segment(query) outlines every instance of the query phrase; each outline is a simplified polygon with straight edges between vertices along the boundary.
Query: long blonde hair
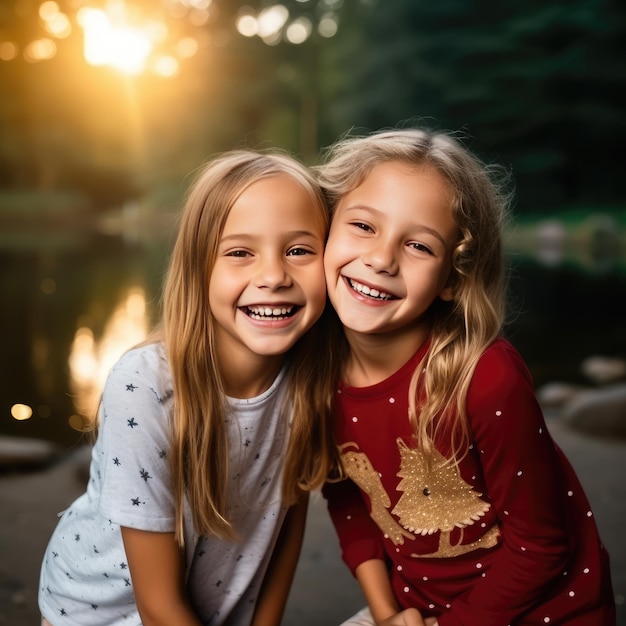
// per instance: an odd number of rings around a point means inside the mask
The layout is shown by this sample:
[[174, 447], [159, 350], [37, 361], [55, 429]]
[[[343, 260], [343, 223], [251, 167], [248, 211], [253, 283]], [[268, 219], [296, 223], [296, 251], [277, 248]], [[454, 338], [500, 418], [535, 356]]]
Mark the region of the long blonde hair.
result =
[[[245, 189], [260, 179], [278, 175], [290, 176], [307, 191], [324, 227], [328, 228], [328, 211], [321, 191], [311, 174], [299, 163], [288, 155], [241, 150], [228, 153], [214, 160], [202, 169], [188, 192], [164, 287], [162, 330], [174, 386], [174, 414], [170, 460], [177, 514], [176, 539], [183, 545], [183, 502], [188, 497], [196, 532], [228, 539], [235, 537], [236, 532], [226, 514], [228, 463], [228, 442], [224, 422], [226, 407], [223, 381], [215, 351], [215, 323], [208, 304], [209, 278], [215, 263], [218, 245], [226, 220], [235, 201]], [[324, 315], [289, 352], [287, 405], [294, 411], [284, 473], [283, 496], [286, 503], [294, 502], [300, 489], [310, 489], [321, 484], [335, 455], [330, 426], [334, 366], [331, 351], [323, 337], [326, 320]]]
[[453, 301], [436, 300], [431, 307], [432, 331], [429, 349], [413, 374], [409, 395], [409, 409], [417, 445], [427, 454], [432, 453], [435, 442], [445, 435], [449, 458], [457, 463], [466, 453], [471, 440], [466, 415], [466, 397], [476, 363], [487, 346], [501, 333], [505, 314], [505, 279], [501, 235], [501, 230], [511, 197], [508, 173], [501, 167], [483, 162], [450, 133], [416, 128], [403, 128], [375, 132], [365, 136], [346, 136], [327, 150], [324, 163], [316, 169], [319, 181], [328, 197], [332, 212], [343, 196], [358, 186], [375, 166], [381, 163], [395, 161], [418, 167], [425, 166], [434, 168], [448, 183], [453, 194], [452, 213], [459, 230], [459, 237], [453, 252], [450, 284], [453, 289]]

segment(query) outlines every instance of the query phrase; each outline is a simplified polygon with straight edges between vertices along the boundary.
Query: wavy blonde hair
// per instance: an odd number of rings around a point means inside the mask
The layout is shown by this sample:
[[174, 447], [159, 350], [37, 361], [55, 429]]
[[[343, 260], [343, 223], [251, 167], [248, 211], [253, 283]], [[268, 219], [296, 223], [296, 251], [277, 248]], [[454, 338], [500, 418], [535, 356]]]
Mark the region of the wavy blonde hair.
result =
[[466, 411], [466, 397], [476, 364], [486, 347], [501, 333], [504, 321], [506, 287], [501, 237], [501, 230], [511, 199], [509, 174], [501, 167], [483, 162], [450, 133], [416, 128], [377, 131], [365, 136], [346, 136], [327, 150], [323, 164], [314, 169], [329, 201], [332, 212], [341, 198], [360, 184], [377, 164], [396, 161], [414, 167], [432, 167], [448, 182], [453, 196], [451, 209], [460, 235], [453, 251], [450, 282], [453, 292], [452, 302], [436, 299], [429, 312], [433, 324], [429, 349], [413, 374], [409, 394], [409, 411], [417, 444], [427, 455], [431, 454], [436, 441], [445, 436], [449, 442], [449, 459], [457, 463], [467, 452], [470, 440]]
[[[215, 322], [208, 304], [209, 279], [216, 260], [218, 244], [231, 208], [242, 192], [256, 181], [273, 176], [288, 176], [302, 186], [310, 196], [312, 206], [327, 233], [329, 219], [328, 210], [323, 196], [314, 178], [301, 164], [288, 155], [241, 150], [228, 153], [212, 161], [200, 171], [188, 193], [164, 286], [163, 299], [163, 315], [160, 332], [164, 339], [174, 386], [174, 414], [170, 460], [177, 515], [176, 538], [183, 545], [183, 502], [188, 497], [196, 532], [230, 539], [237, 535], [226, 513], [229, 446], [225, 425], [226, 406], [223, 381], [215, 349]], [[287, 504], [294, 502], [300, 491], [317, 487], [322, 483], [335, 456], [330, 427], [334, 365], [330, 344], [325, 339], [327, 319], [325, 314], [289, 351], [287, 409], [293, 412], [283, 483], [283, 497]]]

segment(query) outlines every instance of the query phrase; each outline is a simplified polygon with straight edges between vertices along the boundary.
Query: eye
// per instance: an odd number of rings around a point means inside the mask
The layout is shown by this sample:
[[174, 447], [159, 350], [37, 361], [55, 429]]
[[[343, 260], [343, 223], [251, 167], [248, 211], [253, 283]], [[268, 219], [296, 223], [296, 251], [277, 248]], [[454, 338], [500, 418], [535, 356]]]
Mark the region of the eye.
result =
[[362, 231], [367, 232], [373, 232], [373, 230], [368, 224], [361, 222], [357, 221], [353, 221], [352, 223], [351, 221], [351, 225]]
[[231, 250], [226, 252], [225, 255], [226, 256], [238, 258], [245, 258], [252, 255], [251, 254], [251, 253], [246, 250], [238, 249], [236, 250]]
[[294, 246], [287, 251], [287, 256], [302, 256], [311, 254], [315, 253], [310, 249], [305, 247], [299, 246]]
[[430, 248], [424, 244], [419, 242], [410, 242], [408, 245], [409, 247], [418, 252], [422, 252], [432, 256], [434, 256], [434, 253], [431, 248]]

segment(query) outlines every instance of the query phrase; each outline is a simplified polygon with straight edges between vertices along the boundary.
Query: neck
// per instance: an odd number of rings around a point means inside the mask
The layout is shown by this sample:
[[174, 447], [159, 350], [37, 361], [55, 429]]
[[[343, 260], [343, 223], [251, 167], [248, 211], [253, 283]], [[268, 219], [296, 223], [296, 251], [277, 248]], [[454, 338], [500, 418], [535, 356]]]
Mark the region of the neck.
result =
[[400, 369], [417, 351], [429, 335], [430, 327], [420, 325], [410, 329], [404, 329], [400, 332], [377, 334], [356, 333], [345, 328], [345, 332], [350, 348], [350, 353], [343, 374], [343, 378], [346, 383], [355, 387], [364, 387], [373, 385], [384, 380]]
[[270, 387], [278, 374], [284, 361], [284, 355], [269, 357], [260, 357], [256, 359], [234, 359], [230, 358], [223, 361], [221, 368], [225, 394], [233, 398], [246, 399], [258, 396]]

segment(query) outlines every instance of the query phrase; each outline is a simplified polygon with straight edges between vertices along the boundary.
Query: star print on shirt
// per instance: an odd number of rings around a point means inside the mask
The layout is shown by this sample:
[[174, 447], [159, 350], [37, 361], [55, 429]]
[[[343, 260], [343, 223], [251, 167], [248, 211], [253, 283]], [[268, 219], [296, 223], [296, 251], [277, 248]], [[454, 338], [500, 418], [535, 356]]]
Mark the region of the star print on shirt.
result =
[[147, 479], [152, 479], [152, 477], [149, 473], [149, 472], [142, 468], [140, 471], [140, 475], [142, 479], [146, 482], [149, 480]]
[[126, 385], [126, 390], [128, 391], [135, 392], [133, 391], [139, 387], [133, 386], [135, 385], [131, 383], [131, 384]]
[[132, 498], [131, 501], [134, 506], [140, 506], [140, 504], [145, 504], [145, 502], [141, 502], [139, 498], [139, 497], [135, 498]]
[[113, 460], [114, 465], [118, 466], [122, 465], [121, 464], [118, 458], [116, 456]]
[[127, 420], [128, 424], [128, 426], [132, 429], [136, 426], [138, 426], [138, 423], [136, 422], [134, 417], [131, 418]]
[[120, 568], [123, 570], [127, 569], [128, 566], [127, 565], [125, 562], [121, 562], [120, 564]]

